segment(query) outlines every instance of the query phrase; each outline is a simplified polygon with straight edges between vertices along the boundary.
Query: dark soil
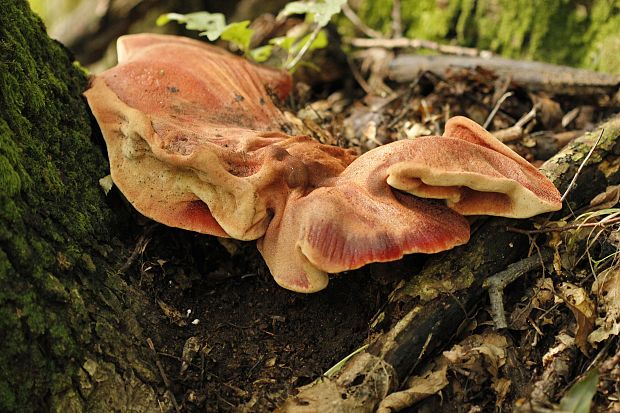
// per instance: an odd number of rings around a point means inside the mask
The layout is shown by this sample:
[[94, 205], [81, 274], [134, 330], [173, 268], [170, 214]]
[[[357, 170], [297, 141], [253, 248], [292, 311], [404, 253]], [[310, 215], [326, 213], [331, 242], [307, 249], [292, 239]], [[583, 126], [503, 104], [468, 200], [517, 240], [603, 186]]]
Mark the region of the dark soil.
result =
[[[371, 276], [368, 269], [334, 277], [325, 291], [310, 295], [304, 295], [283, 289], [274, 282], [253, 243], [234, 242], [238, 250], [232, 256], [215, 238], [158, 226], [138, 265], [139, 270], [130, 282], [147, 293], [153, 303], [154, 313], [147, 317], [150, 330], [145, 333], [152, 340], [178, 403], [184, 405], [184, 411], [239, 411], [244, 404], [251, 411], [271, 410], [298, 386], [310, 383], [345, 356], [361, 346], [369, 335], [368, 322], [381, 306], [390, 290], [384, 281]], [[181, 374], [184, 346], [195, 345], [195, 356], [187, 358], [189, 365]]]

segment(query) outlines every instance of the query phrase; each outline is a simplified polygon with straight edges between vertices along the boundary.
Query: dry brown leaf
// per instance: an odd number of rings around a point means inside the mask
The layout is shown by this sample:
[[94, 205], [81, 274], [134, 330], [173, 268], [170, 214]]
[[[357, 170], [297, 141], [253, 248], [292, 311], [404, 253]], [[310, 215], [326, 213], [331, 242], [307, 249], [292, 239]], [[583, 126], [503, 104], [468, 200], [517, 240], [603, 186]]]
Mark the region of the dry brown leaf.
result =
[[618, 204], [620, 200], [620, 185], [613, 185], [606, 188], [605, 192], [599, 194], [593, 198], [590, 202], [590, 206], [589, 211], [606, 209], [611, 208]]
[[170, 321], [181, 327], [186, 326], [187, 322], [184, 316], [180, 311], [164, 302], [156, 299], [157, 303], [164, 313], [164, 315], [170, 319]]
[[577, 328], [575, 334], [575, 341], [580, 350], [587, 355], [589, 349], [588, 336], [593, 330], [595, 318], [595, 307], [587, 292], [583, 288], [567, 282], [565, 282], [559, 285], [558, 290], [559, 295], [572, 312], [577, 322]]
[[506, 398], [511, 386], [512, 382], [507, 378], [502, 377], [496, 379], [494, 378], [491, 386], [497, 395], [496, 400], [496, 411], [501, 411], [501, 407]]
[[597, 329], [588, 336], [588, 341], [593, 344], [603, 341], [611, 336], [620, 334], [620, 263], [602, 272], [592, 286], [592, 292], [596, 295], [598, 303], [598, 312], [599, 316], [596, 320]]
[[496, 406], [502, 405], [511, 386], [511, 380], [500, 376], [500, 368], [506, 364], [506, 353], [510, 343], [505, 336], [495, 332], [489, 332], [470, 336], [448, 351], [443, 352], [443, 356], [448, 364], [448, 368], [456, 374], [456, 380], [450, 380], [454, 393], [465, 392], [460, 381], [460, 375], [467, 383], [467, 391], [481, 391], [489, 386], [490, 381], [496, 394]]
[[553, 347], [549, 349], [542, 359], [543, 365], [545, 368], [554, 360], [557, 355], [562, 353], [565, 350], [574, 346], [575, 344], [575, 339], [564, 332], [561, 332], [556, 338], [557, 344]]
[[503, 347], [500, 347], [490, 343], [486, 343], [478, 347], [472, 349], [473, 351], [477, 351], [485, 357], [488, 363], [487, 369], [492, 376], [496, 377], [499, 371], [499, 368], [505, 364], [506, 357], [505, 356], [505, 346], [507, 346], [506, 342]]
[[[562, 256], [560, 253], [560, 247], [563, 242], [560, 232], [552, 232], [549, 243], [550, 247], [554, 249], [553, 260], [553, 267], [555, 271], [558, 275], [562, 273]], [[560, 227], [564, 226], [566, 222], [561, 222], [561, 225], [557, 225]]]
[[[524, 330], [529, 328], [529, 319], [531, 314], [534, 309], [544, 310], [553, 303], [554, 295], [554, 289], [553, 280], [548, 277], [536, 279], [536, 284], [532, 288], [531, 298], [527, 302], [517, 306], [510, 315], [510, 328], [513, 329]], [[543, 317], [543, 326], [546, 321]], [[540, 324], [541, 319], [537, 320]]]
[[186, 340], [183, 348], [181, 360], [182, 361], [180, 370], [179, 374], [183, 375], [190, 365], [194, 357], [200, 350], [202, 346], [200, 338], [196, 336], [192, 336]]
[[561, 123], [564, 114], [559, 103], [544, 94], [540, 93], [541, 94], [531, 95], [533, 101], [538, 109], [538, 117], [542, 123], [543, 128], [548, 129], [553, 129]]
[[532, 305], [534, 308], [543, 309], [545, 308], [547, 304], [552, 303], [554, 298], [554, 287], [553, 280], [547, 276], [546, 278], [538, 279], [536, 281], [535, 289], [535, 293], [532, 299]]
[[400, 411], [428, 397], [437, 393], [449, 384], [446, 376], [448, 364], [443, 362], [442, 365], [437, 371], [430, 371], [421, 376], [416, 376], [408, 380], [408, 389], [401, 391], [392, 393], [382, 400], [377, 409], [377, 413], [388, 413]]
[[451, 366], [455, 366], [462, 370], [466, 370], [474, 374], [471, 376], [487, 376], [487, 372], [494, 377], [497, 376], [499, 368], [505, 364], [506, 359], [505, 350], [508, 346], [508, 342], [506, 338], [500, 334], [492, 332], [479, 335], [473, 335], [468, 337], [459, 344], [454, 346], [450, 351], [443, 352], [444, 357], [448, 360]]

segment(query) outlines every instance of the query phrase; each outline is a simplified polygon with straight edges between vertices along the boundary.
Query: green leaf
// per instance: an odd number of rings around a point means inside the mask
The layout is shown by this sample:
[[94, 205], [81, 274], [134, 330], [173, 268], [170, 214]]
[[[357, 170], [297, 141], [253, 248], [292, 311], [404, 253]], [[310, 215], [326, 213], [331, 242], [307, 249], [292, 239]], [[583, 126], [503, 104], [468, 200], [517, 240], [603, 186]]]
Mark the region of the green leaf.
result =
[[249, 53], [250, 57], [255, 61], [261, 63], [266, 61], [271, 57], [274, 45], [266, 45], [250, 50]]
[[276, 46], [286, 51], [289, 51], [297, 39], [296, 37], [288, 36], [284, 36], [280, 37], [276, 37], [269, 40], [269, 43]]
[[597, 390], [599, 378], [599, 374], [597, 369], [591, 369], [582, 380], [574, 384], [566, 393], [560, 402], [560, 408], [563, 412], [580, 413], [589, 413], [592, 400]]
[[365, 350], [368, 346], [368, 344], [365, 344], [341, 360], [336, 364], [326, 371], [323, 375], [325, 377], [332, 377], [339, 371], [340, 371], [347, 361], [357, 354]]
[[170, 13], [159, 16], [155, 23], [159, 26], [166, 24], [171, 21], [176, 21], [185, 25], [188, 30], [194, 30], [201, 31], [200, 36], [206, 36], [210, 41], [214, 41], [218, 39], [227, 26], [225, 16], [220, 13], [197, 12], [186, 14]]
[[224, 28], [221, 33], [221, 39], [229, 41], [237, 45], [245, 54], [249, 49], [251, 39], [254, 32], [253, 30], [248, 28], [250, 21], [248, 20], [239, 22], [231, 23]]
[[[318, 49], [321, 49], [326, 47], [328, 43], [328, 36], [322, 29], [314, 40], [310, 45], [308, 50], [310, 51]], [[302, 38], [300, 41], [296, 42], [292, 48], [290, 49], [292, 54], [297, 54], [303, 47], [311, 38], [312, 34], [310, 33]]]
[[347, 0], [316, 0], [312, 1], [296, 1], [288, 3], [278, 15], [278, 18], [280, 18], [295, 14], [306, 14], [306, 16], [311, 22], [315, 22], [320, 27], [325, 27], [333, 16], [339, 13]]
[[171, 17], [175, 13], [166, 13], [168, 14], [163, 14], [159, 16], [158, 17], [156, 20], [156, 25], [158, 26], [162, 26], [168, 23], [172, 20]]

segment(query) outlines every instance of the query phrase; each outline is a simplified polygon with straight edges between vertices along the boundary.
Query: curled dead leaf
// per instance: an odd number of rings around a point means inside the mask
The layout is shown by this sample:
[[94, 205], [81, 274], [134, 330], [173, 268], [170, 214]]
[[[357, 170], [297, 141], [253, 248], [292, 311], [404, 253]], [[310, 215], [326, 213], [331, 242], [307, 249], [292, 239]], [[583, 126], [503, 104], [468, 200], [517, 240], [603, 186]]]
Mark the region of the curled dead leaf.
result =
[[605, 192], [599, 194], [593, 198], [590, 202], [590, 208], [587, 210], [592, 211], [606, 209], [611, 208], [618, 204], [620, 200], [620, 185], [613, 185], [606, 188]]
[[594, 344], [605, 340], [611, 336], [620, 334], [620, 263], [602, 272], [592, 286], [592, 292], [596, 295], [598, 304], [598, 317], [595, 322], [597, 327], [588, 337], [589, 343]]
[[573, 347], [575, 344], [575, 339], [564, 332], [561, 332], [556, 338], [556, 345], [549, 349], [545, 354], [542, 359], [543, 365], [545, 368], [551, 364], [556, 357], [567, 349]]
[[200, 338], [196, 336], [192, 336], [186, 340], [183, 349], [182, 353], [181, 362], [180, 375], [183, 375], [191, 364], [194, 357], [200, 350], [202, 346]]
[[558, 285], [558, 294], [574, 315], [577, 322], [577, 328], [575, 334], [575, 341], [580, 350], [587, 355], [589, 350], [588, 336], [593, 330], [595, 318], [595, 307], [587, 292], [583, 288], [567, 282]]
[[475, 380], [478, 376], [483, 382], [489, 374], [493, 377], [497, 377], [499, 370], [506, 362], [506, 349], [509, 344], [507, 339], [503, 335], [495, 333], [487, 333], [479, 335], [473, 335], [468, 337], [459, 344], [454, 346], [450, 351], [442, 352], [452, 366], [458, 367], [462, 371], [467, 371], [471, 373], [470, 379]]
[[429, 371], [422, 375], [413, 377], [408, 381], [408, 389], [401, 391], [392, 393], [382, 400], [377, 409], [377, 413], [388, 413], [400, 411], [440, 391], [449, 384], [446, 376], [448, 364], [444, 363], [437, 371]]
[[497, 411], [501, 411], [501, 407], [506, 398], [507, 395], [511, 387], [512, 383], [510, 379], [503, 377], [498, 378], [494, 378], [492, 382], [492, 387], [495, 392], [497, 396], [496, 401], [496, 407]]

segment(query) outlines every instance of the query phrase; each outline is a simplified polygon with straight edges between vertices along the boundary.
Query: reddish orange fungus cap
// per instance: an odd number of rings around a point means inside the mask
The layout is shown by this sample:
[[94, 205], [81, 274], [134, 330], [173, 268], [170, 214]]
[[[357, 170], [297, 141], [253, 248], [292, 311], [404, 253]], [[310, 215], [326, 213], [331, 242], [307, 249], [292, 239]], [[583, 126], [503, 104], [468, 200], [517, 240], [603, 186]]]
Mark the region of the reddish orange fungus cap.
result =
[[118, 42], [119, 65], [96, 76], [85, 94], [106, 140], [112, 179], [129, 201], [143, 214], [164, 224], [208, 234], [258, 241], [258, 246], [275, 280], [286, 289], [309, 293], [325, 288], [329, 274], [358, 268], [366, 264], [400, 259], [404, 254], [440, 252], [469, 241], [469, 227], [464, 215], [483, 214], [522, 218], [562, 208], [559, 193], [544, 175], [470, 119], [459, 117], [449, 120], [443, 137], [433, 136], [390, 143], [357, 157], [352, 151], [321, 144], [306, 136], [289, 136], [286, 119], [270, 98], [274, 94], [283, 99], [291, 89], [291, 77], [284, 71], [260, 67], [203, 42], [172, 36], [146, 34], [121, 37]]

